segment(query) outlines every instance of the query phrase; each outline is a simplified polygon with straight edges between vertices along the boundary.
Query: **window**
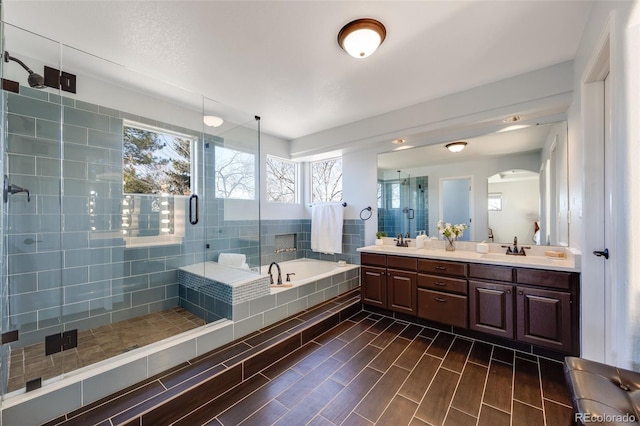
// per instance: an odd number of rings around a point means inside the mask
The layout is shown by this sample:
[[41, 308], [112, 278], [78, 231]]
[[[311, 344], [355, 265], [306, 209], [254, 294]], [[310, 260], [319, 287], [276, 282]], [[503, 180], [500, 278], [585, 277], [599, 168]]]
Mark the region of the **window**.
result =
[[273, 156], [267, 155], [266, 162], [266, 191], [267, 201], [271, 202], [288, 203], [297, 203], [297, 186], [298, 166], [296, 162], [290, 161]]
[[255, 155], [250, 153], [221, 146], [215, 146], [215, 198], [232, 199], [255, 200], [255, 167], [256, 169]]
[[191, 153], [194, 137], [174, 133], [168, 130], [126, 121], [123, 126], [123, 177], [124, 183], [123, 192], [129, 194], [158, 194], [191, 195]]
[[502, 209], [502, 198], [501, 193], [489, 193], [488, 196], [488, 210], [491, 211], [501, 211]]
[[342, 158], [335, 158], [333, 159], [311, 162], [311, 202], [321, 202], [342, 201]]
[[[123, 190], [125, 194], [121, 202], [121, 230], [127, 246], [168, 244], [180, 242], [184, 234], [184, 227], [179, 220], [177, 224], [174, 217], [184, 217], [184, 203], [176, 201], [176, 197], [187, 196], [192, 193], [192, 177], [191, 155], [195, 145], [196, 137], [177, 133], [169, 130], [128, 121], [123, 124]], [[92, 199], [90, 203], [92, 211], [97, 201]]]
[[400, 184], [398, 183], [392, 183], [391, 186], [391, 208], [400, 208]]

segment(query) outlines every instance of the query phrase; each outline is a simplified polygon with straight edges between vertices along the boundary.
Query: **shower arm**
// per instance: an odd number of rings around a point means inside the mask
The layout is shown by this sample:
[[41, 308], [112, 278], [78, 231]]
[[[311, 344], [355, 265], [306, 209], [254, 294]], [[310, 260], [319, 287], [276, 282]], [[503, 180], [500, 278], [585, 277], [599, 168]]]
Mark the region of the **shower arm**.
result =
[[24, 68], [29, 74], [33, 74], [35, 72], [32, 70], [23, 62], [21, 60], [11, 56], [6, 50], [4, 53], [4, 58], [5, 62], [13, 61], [16, 62]]

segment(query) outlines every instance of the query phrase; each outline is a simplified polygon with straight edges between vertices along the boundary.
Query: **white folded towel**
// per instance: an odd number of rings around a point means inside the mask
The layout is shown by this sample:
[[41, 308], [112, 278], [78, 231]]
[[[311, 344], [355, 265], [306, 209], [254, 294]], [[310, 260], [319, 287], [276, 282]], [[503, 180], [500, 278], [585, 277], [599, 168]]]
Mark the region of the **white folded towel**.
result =
[[311, 235], [311, 249], [318, 252], [334, 254], [335, 253], [342, 253], [343, 212], [345, 208], [339, 203], [334, 203], [330, 204], [317, 204], [312, 206]]
[[220, 253], [218, 259], [218, 264], [235, 267], [242, 268], [246, 261], [246, 254], [228, 253]]

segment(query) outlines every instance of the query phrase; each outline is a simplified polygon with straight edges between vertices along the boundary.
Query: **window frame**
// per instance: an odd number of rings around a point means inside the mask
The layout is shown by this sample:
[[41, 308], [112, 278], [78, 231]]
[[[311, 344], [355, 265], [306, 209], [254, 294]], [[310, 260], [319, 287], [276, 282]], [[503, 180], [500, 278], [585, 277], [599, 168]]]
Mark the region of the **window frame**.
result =
[[[274, 155], [266, 154], [265, 161], [265, 196], [266, 202], [270, 203], [279, 204], [300, 204], [300, 163]], [[270, 200], [268, 196], [269, 192], [269, 176], [270, 170], [268, 166], [269, 159], [274, 159], [283, 162], [292, 164], [294, 168], [293, 186], [294, 188], [293, 197], [293, 201], [284, 201]]]

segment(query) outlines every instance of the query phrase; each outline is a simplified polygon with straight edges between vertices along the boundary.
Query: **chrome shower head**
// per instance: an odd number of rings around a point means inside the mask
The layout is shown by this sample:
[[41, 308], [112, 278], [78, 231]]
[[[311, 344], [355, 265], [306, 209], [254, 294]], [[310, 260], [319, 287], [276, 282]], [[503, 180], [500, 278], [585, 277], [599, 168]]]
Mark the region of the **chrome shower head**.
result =
[[16, 62], [20, 65], [29, 73], [28, 80], [30, 87], [40, 89], [47, 87], [44, 83], [44, 77], [38, 74], [33, 71], [25, 64], [20, 60], [11, 56], [6, 50], [4, 53], [4, 61], [7, 62], [12, 61]]

